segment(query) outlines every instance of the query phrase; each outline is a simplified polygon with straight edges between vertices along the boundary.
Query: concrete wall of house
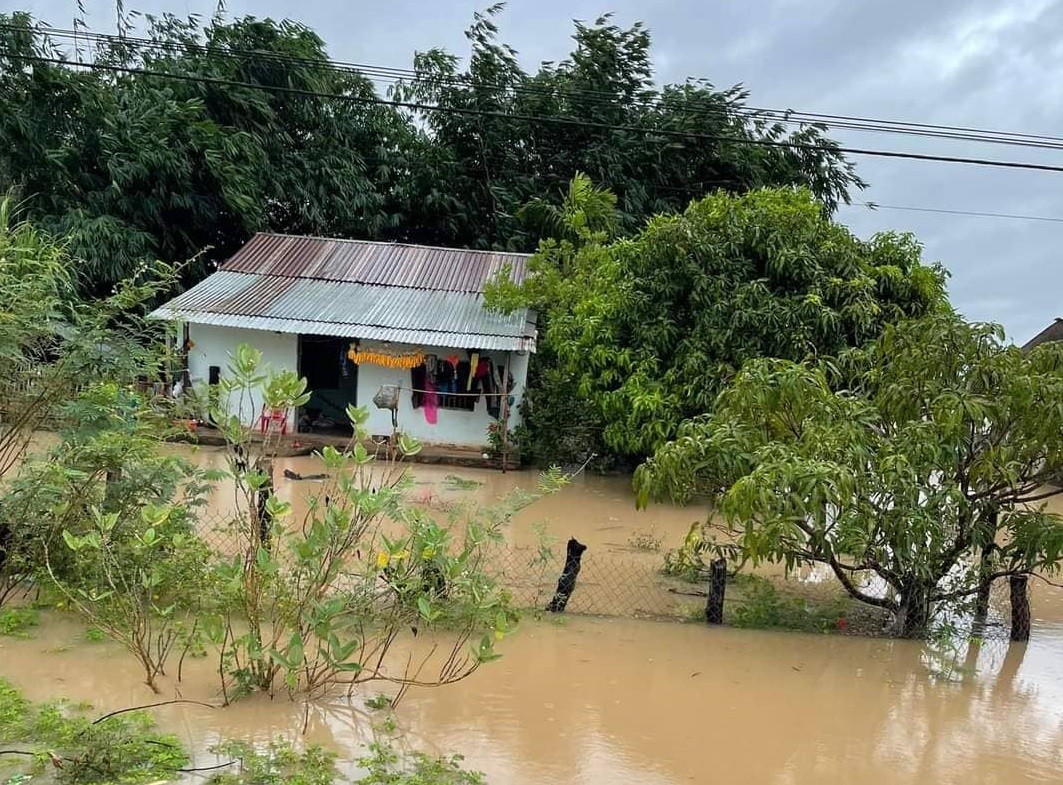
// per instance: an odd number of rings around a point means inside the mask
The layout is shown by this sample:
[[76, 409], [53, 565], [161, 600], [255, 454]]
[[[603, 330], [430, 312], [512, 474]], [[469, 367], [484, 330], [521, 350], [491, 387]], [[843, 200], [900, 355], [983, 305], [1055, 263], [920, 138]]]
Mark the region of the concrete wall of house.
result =
[[[210, 366], [220, 366], [222, 379], [227, 376], [231, 355], [239, 344], [246, 343], [262, 352], [263, 360], [272, 371], [298, 370], [298, 337], [293, 334], [194, 324], [189, 324], [189, 337], [194, 345], [189, 354], [189, 371], [194, 389], [205, 394], [208, 385]], [[257, 390], [249, 400], [245, 399], [242, 405], [235, 398], [227, 403], [231, 414], [239, 414], [244, 422], [251, 426], [257, 426], [262, 406], [262, 395]], [[292, 412], [289, 417], [289, 431], [294, 431], [296, 416]]]
[[[372, 434], [389, 434], [391, 430], [390, 411], [375, 408], [372, 398], [383, 385], [396, 384], [402, 388], [398, 418], [399, 429], [425, 443], [479, 447], [487, 444], [487, 428], [496, 421], [488, 414], [486, 401], [482, 396], [476, 403], [474, 412], [439, 408], [435, 425], [427, 423], [423, 408], [413, 408], [411, 398], [411, 372], [364, 363], [358, 369], [357, 404], [369, 409], [369, 429]], [[205, 394], [209, 379], [209, 366], [220, 366], [223, 379], [228, 374], [230, 355], [240, 343], [245, 343], [262, 351], [264, 361], [273, 371], [298, 370], [298, 335], [263, 331], [189, 324], [189, 336], [194, 345], [189, 355], [189, 369], [194, 389]], [[527, 378], [529, 355], [496, 351], [484, 352], [497, 364], [509, 363], [509, 371], [514, 378], [513, 403], [509, 419], [510, 429], [520, 424], [520, 409]], [[440, 356], [457, 354], [466, 360], [469, 350], [443, 347], [422, 347], [361, 341], [362, 349], [382, 349], [396, 354], [419, 350]], [[250, 402], [245, 401], [240, 415], [247, 425], [257, 426], [262, 404], [261, 395], [257, 392]], [[289, 431], [295, 431], [295, 413], [289, 418]], [[229, 401], [230, 412], [236, 413], [237, 401]]]
[[[376, 408], [371, 399], [383, 385], [399, 384], [402, 389], [398, 414], [398, 426], [401, 431], [426, 443], [478, 447], [487, 445], [487, 429], [490, 424], [496, 422], [488, 413], [485, 397], [478, 398], [474, 412], [439, 408], [435, 425], [428, 423], [423, 408], [413, 408], [411, 398], [411, 373], [407, 370], [398, 370], [370, 364], [362, 364], [358, 371], [358, 405], [368, 407], [370, 413], [369, 428], [371, 433], [384, 435], [391, 433], [391, 415], [389, 411]], [[514, 379], [514, 402], [509, 420], [510, 429], [520, 424], [520, 403], [524, 392], [528, 366], [528, 356], [500, 351], [483, 352], [496, 363], [504, 363], [508, 356], [510, 363], [510, 372]], [[381, 349], [396, 353], [419, 350], [442, 357], [456, 354], [467, 360], [469, 350], [440, 347], [418, 347], [395, 344], [388, 345], [361, 340], [361, 349]]]

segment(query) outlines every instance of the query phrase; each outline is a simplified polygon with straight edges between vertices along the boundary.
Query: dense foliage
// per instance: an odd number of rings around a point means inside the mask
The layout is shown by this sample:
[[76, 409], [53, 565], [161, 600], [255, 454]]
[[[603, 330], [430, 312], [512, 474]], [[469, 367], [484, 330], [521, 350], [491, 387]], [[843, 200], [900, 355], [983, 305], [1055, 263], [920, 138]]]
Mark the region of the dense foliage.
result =
[[711, 415], [692, 420], [636, 474], [641, 495], [687, 500], [694, 495], [709, 497], [724, 516], [727, 538], [719, 543], [721, 552], [749, 559], [783, 563], [789, 568], [816, 563], [825, 564], [852, 598], [892, 612], [899, 634], [923, 633], [932, 614], [986, 596], [994, 579], [1057, 571], [1063, 554], [1063, 518], [1045, 509], [1042, 501], [1062, 491], [1050, 484], [1063, 468], [1063, 345], [1045, 344], [1028, 353], [1004, 343], [1002, 330], [992, 325], [970, 325], [948, 314], [898, 323], [866, 347], [845, 353], [837, 365], [761, 359], [749, 363], [716, 401]]
[[945, 308], [943, 270], [921, 264], [919, 245], [908, 235], [880, 234], [865, 242], [831, 219], [808, 191], [769, 188], [737, 196], [721, 192], [692, 203], [683, 213], [656, 216], [632, 237], [609, 241], [608, 196], [578, 178], [563, 206], [561, 239], [544, 241], [532, 263], [534, 280], [516, 291], [502, 284], [490, 296], [503, 307], [529, 302], [542, 312], [544, 353], [555, 362], [539, 369], [541, 382], [530, 394], [529, 422], [540, 436], [563, 450], [548, 420], [570, 414], [568, 425], [598, 425], [606, 448], [639, 459], [673, 436], [683, 421], [710, 411], [718, 394], [746, 361], [764, 356], [798, 360], [832, 355], [876, 337], [888, 323]]
[[[159, 372], [164, 356], [157, 350], [160, 327], [146, 324], [140, 316], [143, 302], [172, 285], [172, 270], [156, 265], [135, 270], [136, 278], [121, 281], [110, 296], [89, 303], [79, 299], [73, 273], [76, 264], [62, 243], [30, 224], [13, 218], [11, 200], [0, 200], [0, 407], [3, 415], [0, 430], [0, 477], [6, 477], [19, 465], [36, 430], [46, 424], [66, 421], [79, 390], [90, 390], [101, 384], [123, 386]], [[44, 530], [35, 529], [33, 512], [42, 511], [41, 485], [30, 489], [21, 480], [12, 484], [0, 502], [0, 605], [14, 591], [20, 579], [40, 565], [41, 547], [49, 540]], [[54, 524], [57, 518], [48, 512], [40, 519]], [[102, 465], [96, 467], [102, 473], [112, 467]], [[54, 535], [59, 531], [52, 525], [46, 530]], [[79, 458], [71, 454], [71, 467]]]
[[[534, 250], [538, 231], [516, 217], [521, 206], [535, 198], [552, 198], [578, 170], [615, 189], [621, 227], [632, 231], [652, 214], [682, 209], [690, 199], [715, 189], [739, 192], [766, 185], [805, 185], [829, 206], [844, 200], [859, 180], [819, 127], [808, 126], [791, 133], [747, 110], [742, 88], [720, 91], [701, 81], [654, 88], [649, 34], [640, 24], [624, 30], [606, 18], [576, 27], [571, 55], [527, 73], [497, 36], [496, 8], [478, 17], [468, 34], [473, 50], [466, 66], [439, 49], [416, 55], [414, 76], [394, 85], [388, 97], [358, 72], [330, 67], [321, 37], [297, 23], [242, 18], [232, 22], [147, 18], [148, 44], [114, 39], [79, 43], [35, 31], [27, 14], [0, 15], [0, 185], [18, 187], [42, 227], [69, 237], [73, 254], [85, 260], [83, 285], [90, 291], [105, 291], [145, 258], [182, 262], [213, 246], [204, 261], [225, 257], [257, 230], [397, 240], [459, 246]], [[86, 70], [35, 58], [88, 60], [116, 70]], [[813, 149], [750, 145], [750, 140], [803, 142]]]

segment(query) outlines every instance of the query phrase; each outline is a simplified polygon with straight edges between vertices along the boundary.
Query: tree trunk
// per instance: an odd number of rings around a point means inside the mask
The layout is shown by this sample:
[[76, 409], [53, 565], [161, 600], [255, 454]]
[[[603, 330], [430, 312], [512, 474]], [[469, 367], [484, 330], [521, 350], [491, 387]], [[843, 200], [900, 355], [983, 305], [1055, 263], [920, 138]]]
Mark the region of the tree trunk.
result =
[[1010, 637], [1011, 641], [1028, 641], [1030, 637], [1031, 615], [1028, 592], [1028, 575], [1012, 575], [1009, 579], [1010, 588], [1011, 620], [1011, 630]]
[[[991, 581], [986, 581], [983, 577], [976, 596], [974, 612], [974, 624], [979, 627], [984, 627], [987, 619], [992, 585]], [[980, 563], [980, 576], [991, 574], [992, 568], [991, 560], [996, 547], [995, 542], [991, 542], [981, 548]], [[992, 511], [990, 519], [993, 525], [994, 537], [998, 527], [999, 515], [998, 511]]]
[[984, 627], [987, 620], [991, 589], [991, 582], [983, 582], [979, 587], [975, 602], [974, 615], [974, 624], [979, 627]]
[[119, 467], [118, 469], [107, 469], [105, 476], [105, 492], [104, 505], [105, 509], [110, 509], [117, 492], [116, 488], [122, 477], [122, 472]]
[[930, 612], [929, 591], [926, 587], [919, 585], [909, 586], [901, 598], [898, 622], [899, 631], [902, 636], [908, 638], [919, 638], [925, 634], [930, 620]]

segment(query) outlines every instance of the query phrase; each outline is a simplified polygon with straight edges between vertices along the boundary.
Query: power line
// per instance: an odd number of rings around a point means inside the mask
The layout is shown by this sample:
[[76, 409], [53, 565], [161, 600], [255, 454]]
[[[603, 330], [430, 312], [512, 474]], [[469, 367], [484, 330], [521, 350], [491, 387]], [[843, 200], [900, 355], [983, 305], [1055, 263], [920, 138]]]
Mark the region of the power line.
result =
[[[682, 114], [693, 118], [742, 119], [746, 121], [797, 125], [803, 127], [828, 123], [832, 128], [864, 132], [885, 133], [1010, 146], [1063, 150], [1063, 138], [1036, 134], [996, 131], [967, 127], [875, 119], [849, 115], [827, 114], [765, 108], [731, 106], [727, 107], [694, 109], [687, 107]], [[513, 93], [554, 97], [591, 98], [601, 103], [624, 98], [647, 108], [663, 108], [668, 101], [663, 95], [655, 99], [623, 96], [608, 92], [587, 90], [569, 91], [522, 85], [491, 85], [460, 75], [428, 78], [414, 70], [304, 57], [282, 53], [226, 47], [221, 48], [180, 41], [179, 49], [233, 59], [240, 55], [284, 63], [290, 63], [356, 75], [371, 81], [393, 85], [406, 80], [433, 82]], [[92, 40], [113, 45], [149, 47], [169, 52], [173, 47], [166, 43], [151, 39], [91, 32], [86, 30], [69, 30], [39, 25], [34, 30], [48, 36]], [[2, 29], [26, 31], [25, 27], [14, 25], [0, 25]]]
[[1023, 220], [1040, 221], [1044, 222], [1063, 223], [1063, 217], [1041, 216], [1031, 215], [959, 210], [938, 208], [882, 204], [874, 202], [865, 202], [861, 204], [873, 211], [881, 209], [903, 211], [927, 213], [934, 213], [963, 216]]
[[75, 63], [64, 59], [0, 51], [0, 56], [27, 62], [47, 63], [183, 81], [258, 90], [371, 105], [381, 105], [426, 111], [489, 117], [500, 119], [638, 133], [653, 136], [826, 153], [933, 162], [953, 163], [998, 168], [1053, 172], [1063, 172], [1063, 166], [967, 157], [914, 153], [866, 148], [846, 147], [834, 143], [818, 144], [789, 141], [735, 137], [727, 135], [605, 123], [569, 118], [456, 107], [445, 107], [423, 103], [320, 92], [290, 87], [259, 84], [204, 76], [169, 73], [103, 63]]

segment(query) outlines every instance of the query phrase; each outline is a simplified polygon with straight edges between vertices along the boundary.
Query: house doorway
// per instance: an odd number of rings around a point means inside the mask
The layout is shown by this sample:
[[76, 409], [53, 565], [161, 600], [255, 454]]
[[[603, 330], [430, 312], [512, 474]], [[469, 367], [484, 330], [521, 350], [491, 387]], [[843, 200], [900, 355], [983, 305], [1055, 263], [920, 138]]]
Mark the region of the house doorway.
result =
[[348, 359], [347, 354], [350, 344], [350, 339], [311, 335], [299, 335], [298, 372], [306, 381], [311, 398], [299, 412], [298, 431], [348, 436], [353, 432], [345, 411], [349, 405], [357, 405], [357, 365]]

